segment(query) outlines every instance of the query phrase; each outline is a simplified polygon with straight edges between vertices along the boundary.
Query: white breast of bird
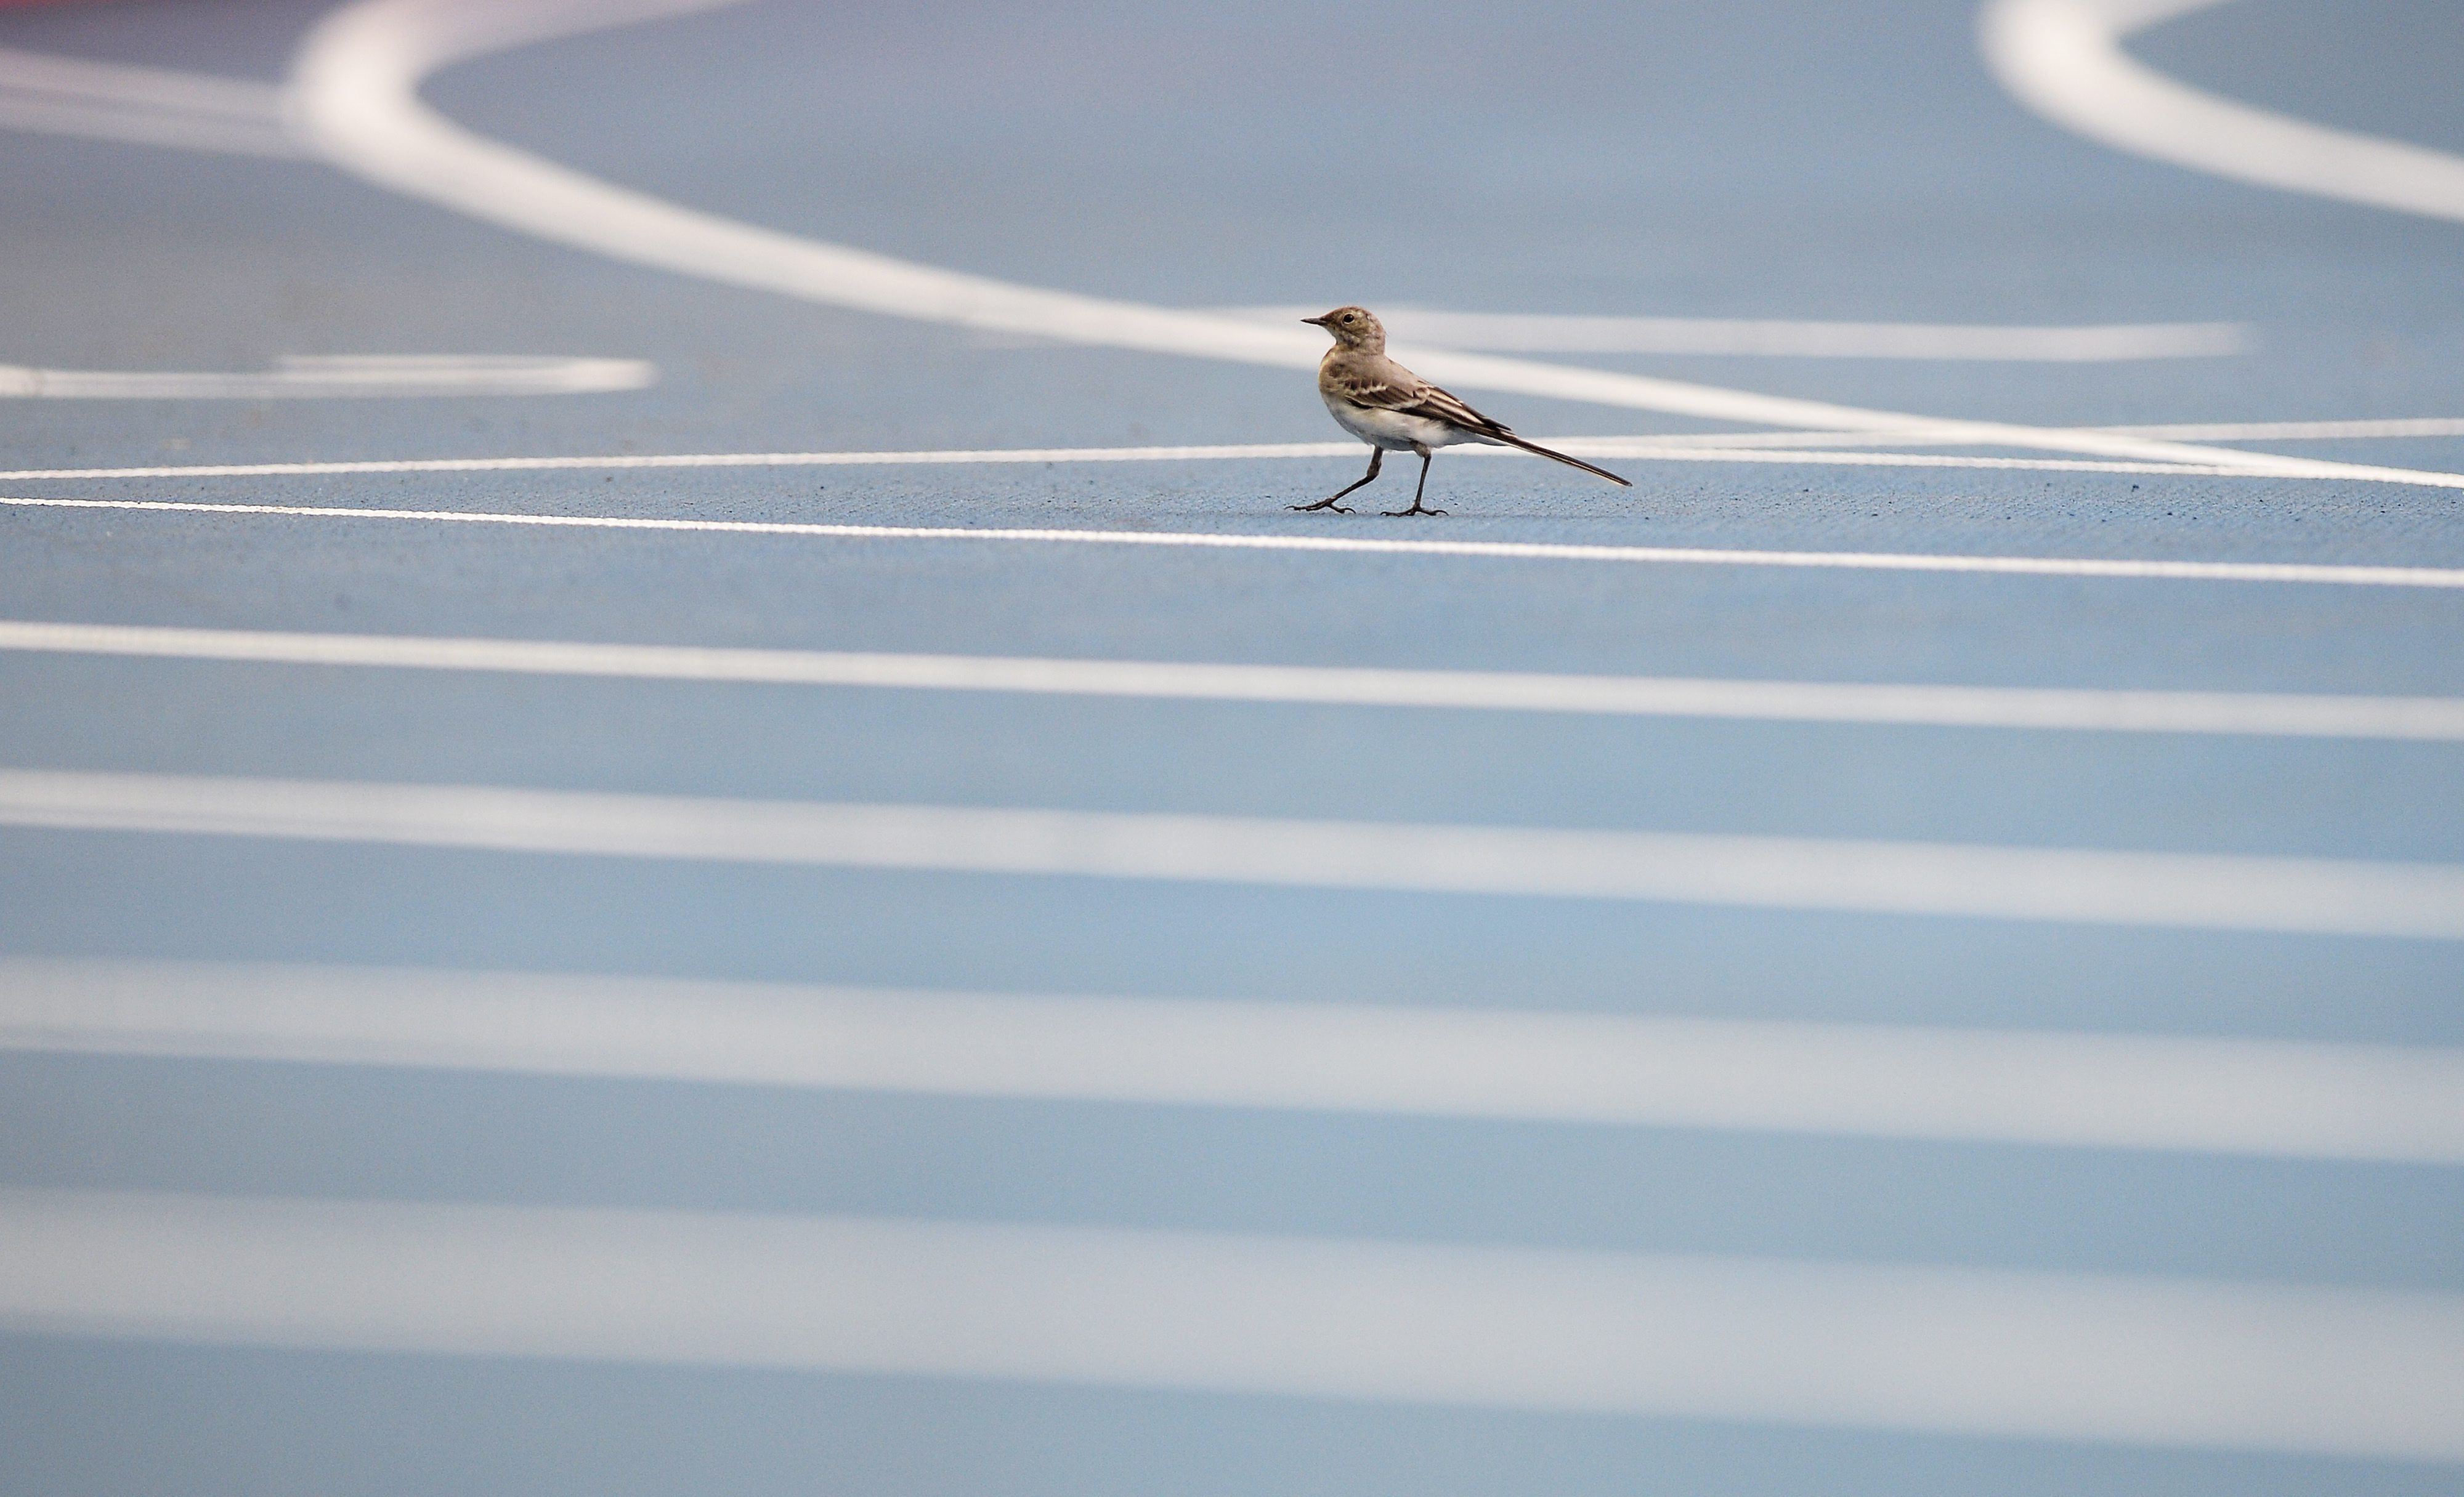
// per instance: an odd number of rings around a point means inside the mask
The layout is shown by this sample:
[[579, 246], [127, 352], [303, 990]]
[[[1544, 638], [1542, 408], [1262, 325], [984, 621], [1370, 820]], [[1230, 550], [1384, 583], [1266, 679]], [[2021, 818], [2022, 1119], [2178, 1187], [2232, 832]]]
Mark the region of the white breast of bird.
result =
[[1485, 440], [1461, 427], [1431, 418], [1385, 409], [1360, 406], [1329, 393], [1325, 401], [1336, 422], [1362, 441], [1388, 450], [1406, 451], [1419, 445], [1432, 448]]

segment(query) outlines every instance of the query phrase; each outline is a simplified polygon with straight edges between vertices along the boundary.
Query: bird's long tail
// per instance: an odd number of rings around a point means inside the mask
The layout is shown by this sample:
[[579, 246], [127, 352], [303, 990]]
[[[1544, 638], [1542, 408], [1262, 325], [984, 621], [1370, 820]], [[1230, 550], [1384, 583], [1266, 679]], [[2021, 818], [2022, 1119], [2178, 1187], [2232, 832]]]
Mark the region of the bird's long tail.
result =
[[1623, 487], [1633, 487], [1629, 481], [1594, 465], [1526, 440], [1501, 428], [1491, 428], [1483, 434], [1494, 440], [1575, 467]]

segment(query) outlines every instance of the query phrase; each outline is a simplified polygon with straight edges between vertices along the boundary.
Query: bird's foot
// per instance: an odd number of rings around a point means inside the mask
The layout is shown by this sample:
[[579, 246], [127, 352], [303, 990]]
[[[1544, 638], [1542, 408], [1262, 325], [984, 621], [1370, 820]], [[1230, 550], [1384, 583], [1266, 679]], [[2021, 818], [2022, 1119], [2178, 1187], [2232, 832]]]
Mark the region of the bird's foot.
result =
[[1352, 514], [1355, 512], [1353, 509], [1335, 503], [1332, 497], [1313, 504], [1287, 506], [1290, 510], [1301, 512], [1309, 512], [1329, 510], [1340, 514]]
[[1417, 502], [1413, 508], [1398, 511], [1380, 511], [1388, 517], [1403, 517], [1416, 515], [1445, 516], [1450, 511], [1441, 509], [1423, 507]]

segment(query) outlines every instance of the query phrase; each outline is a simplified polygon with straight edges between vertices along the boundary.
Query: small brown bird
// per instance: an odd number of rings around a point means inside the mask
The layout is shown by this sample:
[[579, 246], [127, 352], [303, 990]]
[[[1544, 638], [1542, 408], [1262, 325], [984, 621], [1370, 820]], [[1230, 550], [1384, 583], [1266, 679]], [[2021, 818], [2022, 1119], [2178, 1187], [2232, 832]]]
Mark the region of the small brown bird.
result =
[[1318, 384], [1322, 398], [1337, 423], [1373, 447], [1373, 455], [1365, 477], [1317, 504], [1289, 506], [1294, 510], [1353, 512], [1337, 501], [1377, 478], [1385, 450], [1417, 451], [1423, 463], [1412, 508], [1402, 511], [1382, 511], [1391, 516], [1447, 513], [1421, 505], [1429, 465], [1436, 447], [1465, 443], [1509, 445], [1566, 464], [1628, 488], [1629, 482], [1601, 468], [1516, 436], [1505, 425], [1472, 409], [1456, 396], [1422, 380], [1385, 354], [1385, 332], [1379, 320], [1364, 308], [1350, 305], [1302, 321], [1325, 328], [1336, 340], [1320, 363]]

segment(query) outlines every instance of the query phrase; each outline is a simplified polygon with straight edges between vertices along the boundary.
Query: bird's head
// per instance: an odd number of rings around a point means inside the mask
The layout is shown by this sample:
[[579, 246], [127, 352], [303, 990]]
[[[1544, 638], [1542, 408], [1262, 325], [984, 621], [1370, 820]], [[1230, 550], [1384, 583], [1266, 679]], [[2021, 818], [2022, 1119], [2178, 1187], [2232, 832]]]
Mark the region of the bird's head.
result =
[[1381, 354], [1385, 347], [1385, 332], [1377, 317], [1363, 307], [1344, 306], [1318, 316], [1304, 318], [1304, 322], [1324, 327], [1340, 346]]

